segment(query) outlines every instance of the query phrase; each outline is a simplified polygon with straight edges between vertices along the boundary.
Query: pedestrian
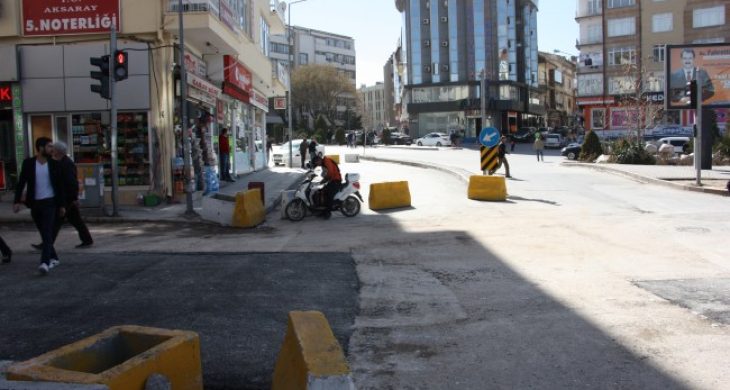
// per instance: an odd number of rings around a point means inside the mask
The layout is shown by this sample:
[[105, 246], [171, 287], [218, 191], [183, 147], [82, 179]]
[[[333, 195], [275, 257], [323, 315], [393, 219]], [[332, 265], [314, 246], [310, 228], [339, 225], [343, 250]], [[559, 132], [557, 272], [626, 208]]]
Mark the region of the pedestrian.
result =
[[2, 262], [3, 264], [10, 263], [11, 261], [12, 256], [12, 252], [11, 250], [3, 239], [4, 238], [0, 237], [0, 253], [2, 253]]
[[[498, 148], [498, 154], [500, 161], [500, 165], [503, 165], [505, 169], [505, 178], [511, 178], [510, 172], [510, 168], [509, 163], [506, 157], [507, 152], [506, 151], [506, 146], [507, 138], [506, 136], [502, 136], [499, 143]], [[493, 170], [490, 175], [494, 173]]]
[[544, 138], [543, 134], [538, 132], [536, 135], [533, 147], [536, 152], [537, 160], [538, 161], [543, 161], [544, 163]]
[[[51, 270], [61, 264], [53, 244], [53, 235], [56, 219], [65, 215], [65, 206], [66, 202], [61, 165], [50, 157], [53, 151], [51, 138], [40, 137], [35, 141], [36, 156], [24, 159], [16, 188], [13, 209], [15, 213], [19, 212], [22, 204], [31, 209], [31, 215], [41, 236], [42, 242], [42, 251], [38, 270], [43, 276]], [[27, 188], [27, 193], [23, 202], [23, 192]]]
[[[65, 217], [57, 218], [54, 226], [53, 239], [54, 244], [62, 226], [66, 219], [76, 229], [81, 242], [75, 248], [85, 248], [93, 245], [93, 240], [87, 227], [81, 216], [79, 208], [80, 204], [78, 198], [79, 188], [77, 176], [77, 169], [75, 164], [67, 155], [67, 145], [62, 142], [53, 143], [53, 153], [52, 158], [60, 163], [66, 200], [65, 208], [66, 212]], [[42, 249], [42, 244], [31, 244], [35, 249]]]
[[230, 174], [230, 145], [229, 138], [228, 129], [223, 127], [219, 136], [219, 150], [220, 168], [220, 172], [219, 176], [221, 181], [235, 182], [235, 181]]
[[516, 145], [516, 141], [515, 137], [511, 135], [510, 138], [510, 152], [514, 152]]
[[456, 147], [456, 138], [457, 140], [456, 132], [454, 131], [452, 131], [449, 136], [451, 144], [452, 147]]
[[309, 145], [309, 143], [306, 138], [304, 139], [303, 139], [299, 147], [300, 156], [301, 160], [301, 168], [306, 168], [306, 163], [305, 165], [307, 152]]
[[308, 151], [310, 160], [310, 162], [312, 162], [311, 166], [313, 169], [314, 165], [313, 163], [315, 158], [318, 154], [317, 148], [318, 144], [314, 138], [312, 138], [309, 143], [308, 147]]
[[273, 140], [272, 138], [268, 138], [267, 141], [267, 164], [268, 166], [268, 162], [272, 159], [273, 153]]

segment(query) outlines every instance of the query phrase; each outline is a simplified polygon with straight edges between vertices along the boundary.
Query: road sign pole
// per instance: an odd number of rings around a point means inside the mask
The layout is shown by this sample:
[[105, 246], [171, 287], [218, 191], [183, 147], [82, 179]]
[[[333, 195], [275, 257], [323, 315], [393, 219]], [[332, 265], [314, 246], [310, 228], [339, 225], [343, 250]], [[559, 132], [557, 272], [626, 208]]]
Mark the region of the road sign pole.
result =
[[701, 187], [702, 163], [702, 140], [703, 136], [702, 121], [702, 84], [699, 82], [696, 83], [696, 91], [697, 101], [695, 109], [696, 111], [695, 117], [696, 127], [697, 130], [694, 145], [694, 161], [696, 172], [696, 185]]
[[480, 103], [481, 127], [485, 128], [487, 127], [486, 118], [486, 80], [485, 69], [482, 69], [480, 75]]
[[116, 86], [114, 70], [116, 58], [115, 54], [117, 49], [116, 22], [113, 22], [111, 29], [109, 64], [109, 83], [110, 97], [111, 133], [111, 163], [112, 185], [112, 217], [119, 217], [118, 206], [118, 180], [118, 140], [117, 111]]

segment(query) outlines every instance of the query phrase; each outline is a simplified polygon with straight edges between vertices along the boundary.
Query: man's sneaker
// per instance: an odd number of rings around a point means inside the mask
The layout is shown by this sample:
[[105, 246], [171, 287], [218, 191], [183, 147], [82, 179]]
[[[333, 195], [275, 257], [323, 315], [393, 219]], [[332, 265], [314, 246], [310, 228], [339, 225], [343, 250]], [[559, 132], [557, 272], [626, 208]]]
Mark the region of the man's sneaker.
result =
[[82, 243], [75, 246], [75, 248], [85, 248], [89, 247], [93, 245], [93, 241], [91, 242], [82, 242]]
[[48, 264], [42, 262], [38, 268], [39, 273], [42, 275], [47, 275], [50, 269]]
[[59, 260], [57, 259], [51, 259], [48, 266], [49, 270], [54, 268], [60, 265], [61, 264]]

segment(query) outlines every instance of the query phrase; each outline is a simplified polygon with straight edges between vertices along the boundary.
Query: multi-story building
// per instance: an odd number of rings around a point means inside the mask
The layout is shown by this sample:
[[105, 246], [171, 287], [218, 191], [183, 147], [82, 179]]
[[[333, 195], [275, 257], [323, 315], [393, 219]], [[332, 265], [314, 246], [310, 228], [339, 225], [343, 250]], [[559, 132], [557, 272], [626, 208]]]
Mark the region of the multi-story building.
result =
[[[474, 137], [479, 129], [488, 124], [504, 130], [516, 131], [518, 126], [541, 124], [545, 112], [538, 89], [537, 15], [538, 4], [537, 0], [498, 0], [494, 1], [476, 0], [465, 2], [453, 0], [396, 0], [396, 6], [403, 18], [402, 49], [406, 69], [404, 104], [407, 109], [411, 136], [419, 136], [432, 131], [465, 131], [466, 137]], [[480, 107], [480, 81], [484, 76], [487, 87], [484, 92], [487, 102], [485, 117], [487, 123], [482, 123]]]
[[373, 86], [368, 86], [362, 85], [358, 92], [362, 105], [362, 121], [363, 127], [367, 130], [372, 130], [379, 132], [384, 128], [388, 126], [388, 123], [386, 122], [385, 87], [382, 82], [378, 82]]
[[383, 69], [384, 81], [384, 88], [383, 92], [384, 96], [384, 117], [385, 127], [397, 127], [395, 116], [395, 77], [396, 65], [394, 62], [394, 54], [391, 54], [386, 62]]
[[559, 55], [543, 52], [539, 52], [539, 84], [546, 110], [545, 123], [548, 127], [569, 126], [575, 126], [575, 121], [576, 108], [575, 103], [576, 57], [568, 58]]
[[[580, 37], [576, 45], [579, 50], [577, 103], [586, 129], [601, 130], [598, 135], [609, 136], [621, 136], [638, 121], [628, 120], [633, 116], [646, 116], [643, 124], [648, 127], [662, 124], [688, 127], [695, 121], [691, 110], [662, 110], [664, 100], [666, 44], [718, 43], [730, 41], [730, 27], [725, 23], [729, 6], [726, 0], [682, 0], [660, 1], [616, 0], [578, 0], [576, 19], [580, 27]], [[626, 111], [635, 109], [627, 101], [638, 97], [646, 103], [642, 106], [648, 113], [636, 115]], [[719, 118], [726, 118], [726, 113], [721, 108]]]
[[[296, 26], [292, 26], [293, 57], [290, 56], [286, 33], [272, 36], [270, 57], [274, 68], [280, 69], [289, 65], [290, 57], [293, 61], [292, 70], [299, 66], [313, 64], [333, 66], [350, 80], [355, 87], [356, 83], [356, 55], [354, 39], [350, 37], [323, 31]], [[356, 105], [354, 96], [342, 98], [338, 108], [338, 113], [334, 121], [336, 125], [346, 125], [347, 119]], [[310, 118], [310, 127], [315, 119]]]
[[[9, 110], [0, 109], [0, 144], [14, 146], [2, 151], [2, 161], [13, 162], [33, 154], [34, 141], [43, 135], [67, 143], [70, 153], [77, 163], [97, 164], [103, 166], [104, 182], [110, 183], [110, 152], [111, 140], [109, 102], [90, 90], [92, 82], [90, 58], [109, 54], [109, 30], [117, 25], [118, 47], [129, 53], [129, 78], [117, 84], [120, 202], [135, 202], [137, 193], [151, 191], [169, 199], [183, 191], [182, 160], [182, 128], [191, 128], [198, 157], [193, 164], [199, 177], [204, 165], [216, 167], [215, 147], [221, 127], [233, 128], [232, 160], [237, 173], [263, 168], [265, 161], [265, 126], [268, 97], [283, 94], [285, 85], [274, 76], [268, 57], [270, 34], [284, 32], [284, 20], [274, 11], [279, 1], [251, 0], [186, 0], [181, 11], [178, 0], [88, 0], [81, 6], [68, 5], [47, 7], [47, 0], [3, 1], [0, 22], [0, 89], [8, 87], [12, 92], [12, 104]], [[182, 125], [178, 67], [181, 63], [178, 48], [180, 34], [178, 12], [182, 11], [185, 31], [185, 54], [183, 59], [189, 88], [186, 103], [190, 123]], [[14, 175], [15, 165], [3, 164]]]

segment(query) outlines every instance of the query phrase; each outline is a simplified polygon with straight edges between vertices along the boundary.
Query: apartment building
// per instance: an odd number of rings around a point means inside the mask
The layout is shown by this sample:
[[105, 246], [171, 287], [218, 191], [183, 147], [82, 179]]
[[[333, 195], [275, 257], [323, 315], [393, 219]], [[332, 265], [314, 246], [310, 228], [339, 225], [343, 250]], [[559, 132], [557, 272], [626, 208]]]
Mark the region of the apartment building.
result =
[[379, 132], [389, 125], [386, 120], [385, 87], [383, 82], [378, 82], [373, 86], [368, 86], [362, 85], [358, 92], [362, 106], [362, 123], [365, 130], [372, 130]]
[[540, 90], [543, 94], [543, 100], [546, 108], [545, 125], [550, 127], [567, 126], [574, 126], [576, 117], [575, 93], [576, 91], [576, 57], [569, 58], [551, 53], [539, 52], [538, 63], [539, 71], [538, 75]]
[[[580, 27], [580, 37], [576, 45], [579, 51], [577, 103], [586, 129], [600, 130], [597, 134], [607, 137], [621, 136], [627, 132], [632, 125], [631, 117], [636, 115], [625, 101], [639, 96], [652, 104], [643, 115], [650, 113], [645, 121], [647, 127], [666, 125], [684, 129], [685, 133], [690, 134], [695, 115], [689, 110], [661, 110], [664, 104], [666, 45], [675, 44], [714, 43], [730, 42], [730, 28], [726, 23], [726, 16], [730, 6], [726, 0], [674, 0], [668, 1], [650, 0], [578, 0], [576, 20]], [[725, 127], [726, 109], [718, 109], [719, 125]]]
[[[401, 51], [405, 90], [402, 103], [407, 115], [407, 124], [402, 124], [414, 138], [433, 131], [464, 131], [467, 137], [474, 137], [483, 126], [490, 125], [508, 131], [515, 131], [522, 125], [541, 125], [544, 121], [545, 110], [538, 87], [537, 17], [538, 1], [520, 0], [498, 0], [494, 1], [476, 0], [465, 2], [454, 0], [396, 0], [396, 7], [402, 15]], [[482, 123], [480, 101], [483, 92], [487, 99], [486, 123]], [[482, 77], [486, 80], [487, 89], [482, 92], [480, 85]]]
[[[90, 58], [109, 54], [109, 30], [117, 25], [118, 47], [129, 53], [129, 78], [117, 84], [120, 202], [133, 203], [140, 192], [153, 192], [171, 199], [183, 193], [181, 127], [193, 129], [195, 145], [204, 149], [194, 165], [197, 178], [202, 176], [203, 164], [215, 167], [215, 149], [220, 127], [233, 129], [232, 162], [237, 174], [264, 168], [265, 130], [268, 97], [284, 94], [285, 85], [273, 75], [271, 63], [267, 58], [270, 34], [284, 32], [284, 21], [276, 11], [279, 0], [185, 0], [181, 11], [177, 0], [87, 0], [83, 6], [62, 5], [47, 8], [48, 0], [4, 1], [0, 16], [0, 88], [12, 90], [11, 107], [0, 106], [0, 143], [13, 146], [2, 150], [2, 160], [9, 176], [15, 174], [17, 162], [32, 154], [34, 141], [42, 136], [67, 143], [72, 156], [78, 164], [96, 164], [102, 167], [103, 179], [109, 190], [111, 145], [109, 102], [89, 90], [92, 83]], [[185, 31], [184, 61], [189, 88], [186, 103], [190, 124], [181, 124], [179, 29], [178, 11], [182, 12]]]

